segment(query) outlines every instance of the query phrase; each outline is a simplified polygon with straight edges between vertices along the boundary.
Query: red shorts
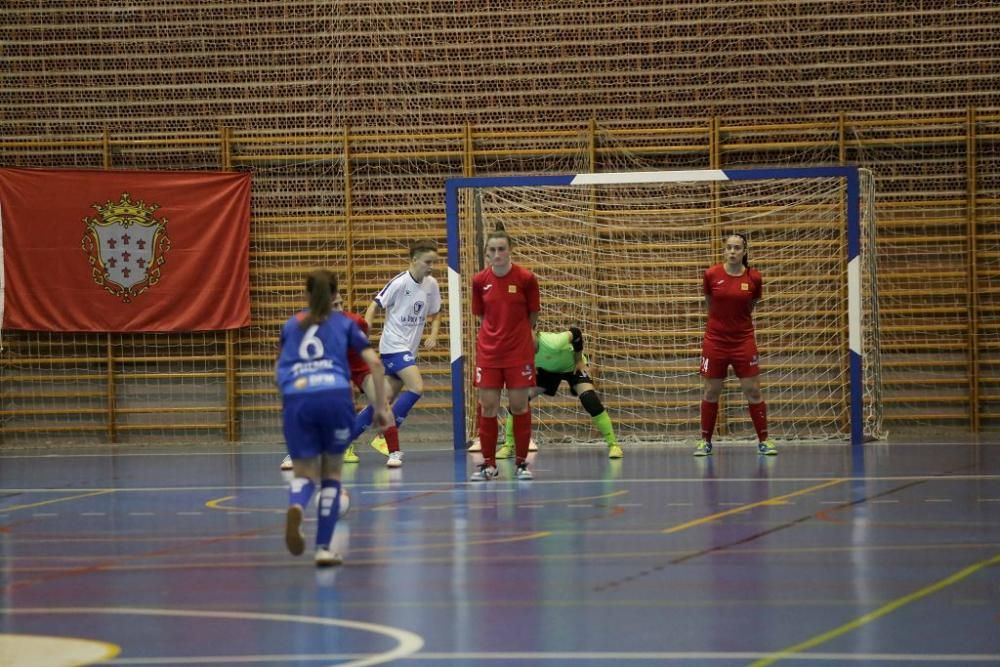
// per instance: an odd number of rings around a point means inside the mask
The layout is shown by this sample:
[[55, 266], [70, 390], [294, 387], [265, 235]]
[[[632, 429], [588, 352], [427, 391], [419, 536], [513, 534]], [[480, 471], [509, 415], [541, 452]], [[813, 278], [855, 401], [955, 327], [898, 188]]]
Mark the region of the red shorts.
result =
[[364, 381], [370, 374], [370, 371], [367, 365], [363, 368], [350, 368], [352, 382], [361, 393], [364, 393], [363, 385]]
[[750, 339], [739, 345], [722, 348], [706, 342], [703, 346], [700, 367], [700, 373], [702, 377], [710, 379], [724, 379], [727, 375], [728, 369], [731, 365], [737, 378], [744, 378], [757, 376], [760, 372], [758, 351], [754, 340]]
[[475, 373], [474, 386], [479, 388], [496, 389], [501, 389], [505, 387], [509, 389], [530, 388], [535, 387], [535, 368], [533, 363], [523, 365], [501, 368], [489, 368], [475, 367]]

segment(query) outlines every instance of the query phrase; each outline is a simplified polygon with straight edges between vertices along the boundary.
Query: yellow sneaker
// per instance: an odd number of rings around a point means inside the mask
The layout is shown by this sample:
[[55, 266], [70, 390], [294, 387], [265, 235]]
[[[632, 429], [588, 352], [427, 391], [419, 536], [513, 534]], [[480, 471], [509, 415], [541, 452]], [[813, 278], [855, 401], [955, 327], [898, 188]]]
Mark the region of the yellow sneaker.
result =
[[354, 446], [350, 445], [345, 452], [343, 458], [343, 463], [359, 463], [359, 458], [355, 451]]
[[608, 449], [608, 459], [619, 459], [623, 458], [623, 452], [620, 446], [616, 445], [611, 445]]
[[497, 449], [496, 454], [496, 459], [507, 459], [511, 458], [514, 454], [514, 449], [512, 445], [505, 444]]
[[389, 454], [387, 442], [383, 436], [377, 435], [369, 443], [372, 448], [384, 456], [388, 456]]
[[774, 444], [774, 442], [770, 437], [768, 439], [758, 444], [758, 450], [759, 454], [770, 456], [777, 455], [778, 452]]

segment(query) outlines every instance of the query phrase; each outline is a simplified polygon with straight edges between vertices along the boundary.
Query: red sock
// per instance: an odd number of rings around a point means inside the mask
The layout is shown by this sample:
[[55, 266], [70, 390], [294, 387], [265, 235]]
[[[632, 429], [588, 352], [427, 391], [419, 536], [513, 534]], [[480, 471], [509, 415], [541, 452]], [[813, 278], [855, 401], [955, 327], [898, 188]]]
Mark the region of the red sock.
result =
[[495, 466], [496, 447], [498, 436], [498, 423], [496, 417], [490, 417], [480, 416], [479, 421], [479, 434], [481, 445], [481, 452], [484, 459], [484, 463], [489, 466]]
[[719, 403], [702, 400], [700, 409], [701, 429], [701, 435], [704, 440], [711, 442], [717, 418], [719, 407]]
[[399, 451], [400, 447], [399, 442], [398, 429], [395, 425], [386, 429], [383, 434], [388, 446], [388, 450], [390, 453]]
[[768, 436], [767, 411], [765, 401], [754, 404], [748, 404], [749, 413], [758, 437], [759, 442], [763, 442], [767, 440]]
[[531, 435], [531, 411], [529, 406], [528, 411], [522, 414], [513, 414], [513, 425], [516, 459], [516, 463], [519, 464], [525, 462], [528, 454]]

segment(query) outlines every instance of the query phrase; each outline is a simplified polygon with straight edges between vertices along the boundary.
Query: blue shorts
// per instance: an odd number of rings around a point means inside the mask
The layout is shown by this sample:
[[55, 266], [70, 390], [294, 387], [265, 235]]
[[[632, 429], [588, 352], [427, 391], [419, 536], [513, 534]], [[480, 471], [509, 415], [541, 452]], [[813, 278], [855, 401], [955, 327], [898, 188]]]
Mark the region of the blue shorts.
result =
[[407, 352], [388, 353], [381, 356], [381, 360], [384, 366], [386, 375], [398, 377], [398, 373], [405, 368], [416, 365], [416, 356], [412, 352], [406, 351]]
[[321, 454], [339, 454], [344, 452], [349, 444], [355, 416], [352, 392], [349, 387], [301, 394], [283, 396], [283, 429], [288, 452], [293, 460], [313, 458]]

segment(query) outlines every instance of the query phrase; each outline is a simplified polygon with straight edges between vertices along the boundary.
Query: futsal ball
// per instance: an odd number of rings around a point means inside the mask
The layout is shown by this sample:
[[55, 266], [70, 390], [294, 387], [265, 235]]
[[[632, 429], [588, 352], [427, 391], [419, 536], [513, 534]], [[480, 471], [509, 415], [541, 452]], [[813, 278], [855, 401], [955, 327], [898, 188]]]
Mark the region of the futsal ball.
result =
[[339, 513], [338, 517], [341, 518], [345, 516], [349, 510], [350, 506], [350, 497], [347, 489], [342, 487], [340, 497]]

